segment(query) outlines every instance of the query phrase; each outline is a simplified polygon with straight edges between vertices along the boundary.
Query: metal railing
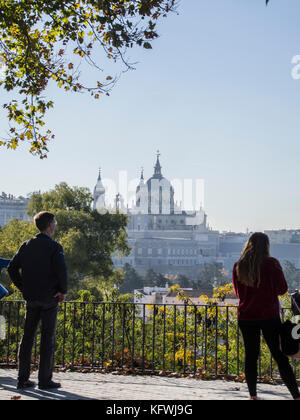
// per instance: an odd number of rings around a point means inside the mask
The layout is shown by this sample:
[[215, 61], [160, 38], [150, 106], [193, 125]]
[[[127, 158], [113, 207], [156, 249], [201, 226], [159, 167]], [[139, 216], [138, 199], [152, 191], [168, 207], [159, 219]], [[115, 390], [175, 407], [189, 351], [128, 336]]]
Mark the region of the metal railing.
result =
[[[168, 304], [151, 304], [112, 302], [65, 302], [59, 306], [56, 336], [55, 365], [60, 368], [71, 369], [90, 369], [106, 371], [124, 371], [128, 372], [194, 375], [203, 378], [230, 376], [242, 376], [244, 367], [244, 348], [237, 321], [237, 306], [206, 305]], [[18, 350], [24, 327], [25, 305], [24, 301], [1, 301], [0, 306], [0, 313], [6, 319], [6, 337], [0, 341], [0, 366], [5, 367], [16, 366]], [[259, 361], [259, 378], [279, 379], [277, 368], [270, 355], [268, 348], [262, 339], [261, 351]], [[34, 346], [32, 360], [33, 366], [38, 367], [40, 333], [38, 332]], [[300, 380], [300, 366], [298, 361], [294, 366], [296, 377]], [[290, 309], [286, 308], [281, 310], [286, 318], [292, 317]]]

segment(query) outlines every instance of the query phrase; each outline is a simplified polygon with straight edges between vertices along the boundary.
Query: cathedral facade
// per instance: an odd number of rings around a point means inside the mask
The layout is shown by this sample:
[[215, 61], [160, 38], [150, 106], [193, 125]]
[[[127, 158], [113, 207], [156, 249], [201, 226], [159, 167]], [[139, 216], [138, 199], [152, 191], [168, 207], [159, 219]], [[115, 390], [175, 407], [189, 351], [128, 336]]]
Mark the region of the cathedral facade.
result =
[[[127, 227], [128, 242], [132, 249], [131, 256], [120, 258], [116, 254], [113, 259], [115, 267], [122, 267], [127, 263], [131, 264], [140, 274], [145, 275], [149, 267], [160, 274], [175, 275], [183, 274], [192, 279], [197, 277], [203, 263], [216, 261], [219, 247], [219, 232], [211, 230], [207, 225], [207, 216], [202, 208], [194, 211], [184, 211], [174, 200], [174, 189], [170, 181], [163, 176], [159, 152], [156, 158], [153, 175], [147, 180], [144, 179], [144, 170], [142, 170], [139, 183], [136, 189], [135, 200], [131, 208], [124, 206], [121, 195], [117, 194], [115, 206], [129, 215], [129, 223]], [[105, 200], [105, 192], [100, 173], [94, 191], [94, 208], [101, 212], [106, 207]]]

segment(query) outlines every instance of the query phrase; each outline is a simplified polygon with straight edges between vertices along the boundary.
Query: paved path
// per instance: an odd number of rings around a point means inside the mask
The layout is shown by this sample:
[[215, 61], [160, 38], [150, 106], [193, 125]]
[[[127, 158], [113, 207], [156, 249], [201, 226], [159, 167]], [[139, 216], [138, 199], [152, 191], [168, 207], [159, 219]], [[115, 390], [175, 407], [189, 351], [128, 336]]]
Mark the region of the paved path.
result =
[[[0, 400], [20, 399], [25, 400], [156, 400], [248, 400], [247, 384], [219, 380], [205, 381], [192, 378], [175, 378], [155, 376], [116, 375], [112, 374], [66, 372], [55, 373], [53, 380], [61, 382], [62, 388], [53, 392], [41, 391], [37, 387], [21, 392], [16, 389], [17, 370], [0, 369]], [[258, 384], [259, 395], [266, 400], [275, 399], [286, 400], [291, 398], [285, 387], [281, 385], [272, 385]], [[36, 372], [31, 375], [31, 380], [38, 382]]]

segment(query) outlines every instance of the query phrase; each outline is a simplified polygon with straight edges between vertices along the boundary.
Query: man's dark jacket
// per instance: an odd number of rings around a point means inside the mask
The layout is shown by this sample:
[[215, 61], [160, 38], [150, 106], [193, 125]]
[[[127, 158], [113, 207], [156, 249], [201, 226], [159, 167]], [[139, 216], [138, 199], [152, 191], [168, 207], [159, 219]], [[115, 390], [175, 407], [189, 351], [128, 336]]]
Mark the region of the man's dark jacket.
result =
[[67, 273], [64, 255], [61, 245], [53, 240], [47, 234], [41, 233], [33, 238], [23, 243], [19, 250], [10, 263], [7, 269], [12, 281], [22, 293], [25, 300], [29, 302], [34, 301], [38, 301], [48, 303], [55, 301], [54, 296], [59, 292], [63, 294], [67, 294]]

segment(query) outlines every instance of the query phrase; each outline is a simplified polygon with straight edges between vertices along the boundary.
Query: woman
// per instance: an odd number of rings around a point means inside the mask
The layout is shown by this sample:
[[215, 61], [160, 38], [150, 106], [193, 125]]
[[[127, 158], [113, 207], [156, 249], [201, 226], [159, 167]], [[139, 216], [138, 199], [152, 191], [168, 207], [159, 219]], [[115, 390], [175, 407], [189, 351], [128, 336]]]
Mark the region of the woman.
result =
[[257, 400], [257, 366], [260, 349], [260, 339], [261, 331], [263, 335], [272, 355], [278, 366], [281, 377], [294, 399], [300, 399], [300, 395], [295, 376], [287, 356], [282, 353], [280, 349], [280, 330], [281, 326], [280, 311], [278, 296], [283, 295], [287, 292], [288, 288], [280, 263], [274, 258], [270, 257], [270, 246], [268, 236], [262, 233], [254, 233], [249, 239], [246, 244], [240, 258], [233, 268], [233, 283], [236, 295], [239, 299], [238, 316], [238, 321], [243, 337], [245, 349], [245, 374], [251, 400]]

